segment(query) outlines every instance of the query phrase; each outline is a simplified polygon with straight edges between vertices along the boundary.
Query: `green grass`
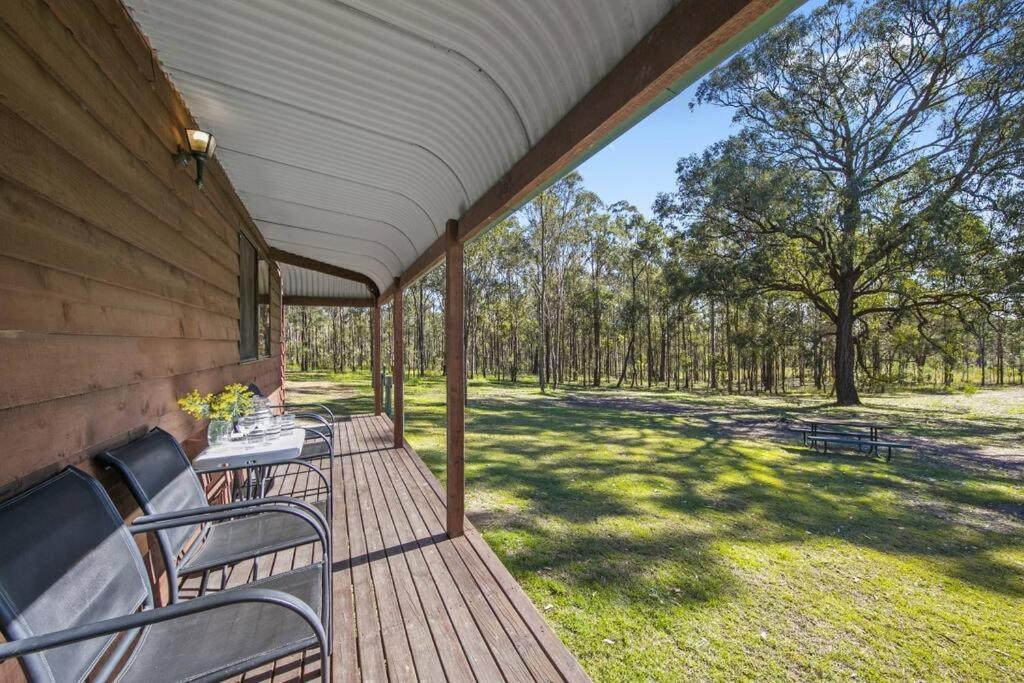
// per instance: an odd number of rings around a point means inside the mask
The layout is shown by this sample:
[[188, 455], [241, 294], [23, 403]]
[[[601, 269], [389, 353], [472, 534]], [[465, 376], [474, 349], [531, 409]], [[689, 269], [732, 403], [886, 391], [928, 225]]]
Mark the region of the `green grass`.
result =
[[[821, 396], [735, 397], [668, 392], [560, 391], [542, 396], [532, 384], [513, 385], [470, 381], [466, 449], [467, 505], [470, 517], [587, 671], [598, 681], [716, 679], [1019, 680], [1024, 678], [1024, 501], [1019, 457], [1013, 458], [1024, 423], [1022, 390], [981, 391], [971, 396], [916, 393], [870, 398], [861, 409], [832, 409]], [[904, 437], [943, 445], [947, 451], [918, 456], [898, 455], [890, 464], [854, 455], [816, 455], [770, 427], [775, 420], [826, 415], [879, 419]], [[444, 479], [444, 378], [409, 379], [406, 400], [407, 437], [438, 477]], [[356, 413], [370, 410], [368, 378], [356, 374], [335, 378], [353, 393], [339, 404]], [[995, 456], [990, 462], [980, 450], [991, 445]]]

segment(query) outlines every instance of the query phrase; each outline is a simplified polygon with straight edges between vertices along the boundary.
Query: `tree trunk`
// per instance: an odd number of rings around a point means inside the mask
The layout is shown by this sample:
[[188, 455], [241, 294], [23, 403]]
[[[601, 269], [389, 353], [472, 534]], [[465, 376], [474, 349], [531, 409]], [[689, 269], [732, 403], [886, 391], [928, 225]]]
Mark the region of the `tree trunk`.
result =
[[718, 388], [717, 374], [716, 313], [715, 301], [712, 298], [709, 302], [710, 307], [709, 316], [710, 340], [710, 347], [708, 371], [709, 375], [709, 386], [712, 390]]
[[834, 363], [836, 403], [842, 406], [859, 405], [860, 401], [855, 382], [855, 354], [853, 334], [854, 314], [854, 295], [852, 285], [844, 283], [838, 287], [838, 298]]

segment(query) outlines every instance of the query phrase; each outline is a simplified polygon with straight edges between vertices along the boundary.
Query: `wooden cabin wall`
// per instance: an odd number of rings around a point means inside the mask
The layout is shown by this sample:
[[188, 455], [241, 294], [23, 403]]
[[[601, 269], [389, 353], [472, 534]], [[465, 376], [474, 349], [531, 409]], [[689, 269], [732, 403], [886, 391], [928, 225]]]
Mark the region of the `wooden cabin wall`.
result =
[[175, 399], [190, 390], [217, 391], [227, 383], [256, 381], [267, 392], [280, 388], [281, 288], [277, 266], [271, 266], [271, 359], [239, 361], [239, 231], [244, 231], [264, 253], [267, 247], [216, 160], [208, 165], [204, 189], [194, 183], [194, 164], [185, 169], [173, 159], [193, 119], [123, 6], [115, 0], [4, 0], [0, 5], [0, 500], [71, 464], [99, 475], [127, 515], [131, 509], [130, 497], [109, 472], [97, 472], [89, 458], [97, 452], [159, 425], [184, 441], [203, 427], [178, 409]]

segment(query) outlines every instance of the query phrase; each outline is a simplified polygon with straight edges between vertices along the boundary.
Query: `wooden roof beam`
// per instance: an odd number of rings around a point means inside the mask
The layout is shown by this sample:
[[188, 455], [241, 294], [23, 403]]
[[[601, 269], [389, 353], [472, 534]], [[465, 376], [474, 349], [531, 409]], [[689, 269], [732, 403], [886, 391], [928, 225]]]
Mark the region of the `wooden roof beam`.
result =
[[278, 262], [361, 283], [366, 285], [374, 299], [380, 297], [380, 291], [373, 279], [363, 273], [288, 252], [270, 246], [269, 251], [270, 258]]
[[[663, 103], [676, 95], [734, 52], [799, 6], [805, 0], [682, 0], [588, 93], [503, 176], [458, 219], [460, 243], [469, 240], [522, 205], [554, 180], [592, 155]], [[442, 261], [445, 254], [446, 235], [442, 234], [397, 280], [403, 289]], [[394, 284], [383, 293], [381, 304], [390, 299], [396, 289]]]
[[282, 298], [284, 305], [301, 306], [319, 306], [326, 307], [359, 308], [361, 307], [372, 308], [376, 306], [376, 298], [372, 297], [358, 298], [360, 297], [325, 297], [303, 296], [292, 296], [284, 295]]

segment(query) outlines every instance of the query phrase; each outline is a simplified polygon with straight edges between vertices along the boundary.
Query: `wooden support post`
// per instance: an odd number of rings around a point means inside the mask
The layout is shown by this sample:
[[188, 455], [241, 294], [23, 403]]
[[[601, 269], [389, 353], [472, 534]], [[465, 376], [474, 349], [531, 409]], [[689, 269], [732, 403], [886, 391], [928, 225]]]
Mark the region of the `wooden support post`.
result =
[[[284, 405], [286, 399], [285, 395], [287, 363], [286, 350], [286, 311], [283, 296], [279, 311], [280, 316], [279, 325], [279, 363], [280, 395], [279, 400], [280, 404]], [[280, 273], [278, 269], [278, 278], [280, 278]]]
[[449, 219], [446, 226], [446, 286], [445, 309], [447, 397], [447, 528], [449, 538], [463, 535], [465, 499], [464, 472], [465, 367], [464, 319], [464, 248], [458, 237], [458, 221]]
[[394, 448], [402, 448], [404, 444], [404, 347], [403, 324], [403, 301], [402, 290], [396, 277], [395, 284], [395, 291], [392, 303], [393, 323], [393, 411], [392, 419], [394, 428]]
[[374, 398], [374, 415], [382, 415], [381, 358], [381, 313], [379, 305], [375, 305], [371, 310], [371, 362], [372, 382]]

